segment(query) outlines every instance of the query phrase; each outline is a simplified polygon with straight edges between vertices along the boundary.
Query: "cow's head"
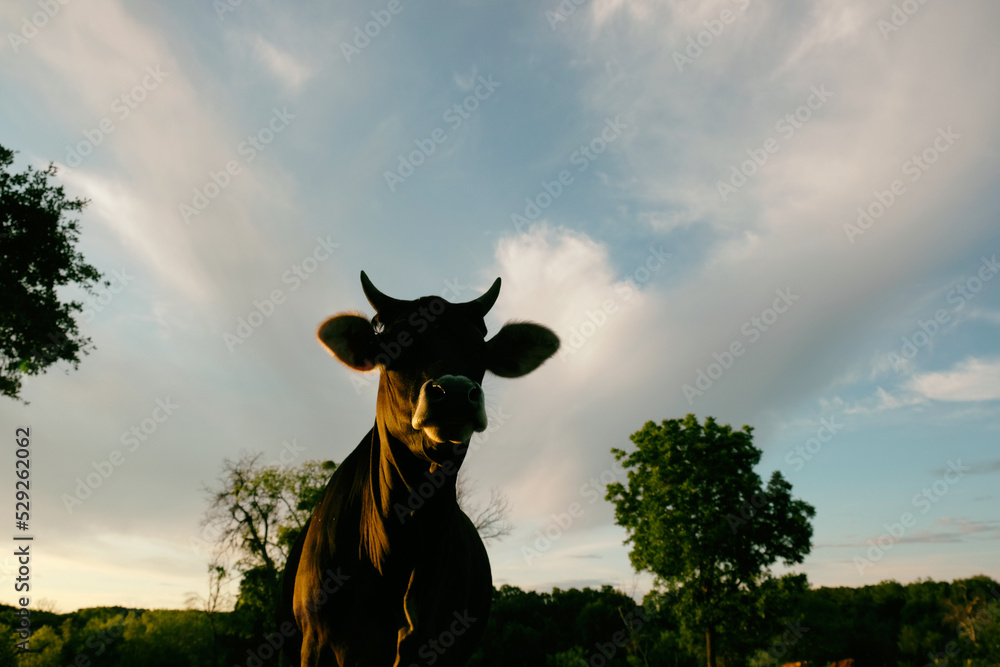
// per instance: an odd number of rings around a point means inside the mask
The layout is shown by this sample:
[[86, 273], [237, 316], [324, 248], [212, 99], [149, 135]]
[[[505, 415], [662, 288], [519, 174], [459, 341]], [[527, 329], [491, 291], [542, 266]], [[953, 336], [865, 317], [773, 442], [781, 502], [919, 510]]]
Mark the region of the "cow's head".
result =
[[362, 270], [361, 280], [364, 293], [377, 314], [370, 321], [358, 313], [333, 315], [318, 328], [317, 337], [343, 364], [360, 371], [381, 369], [377, 417], [390, 435], [408, 444], [417, 455], [436, 463], [453, 451], [465, 451], [458, 443], [467, 443], [473, 432], [481, 432], [488, 426], [481, 384], [486, 370], [505, 378], [519, 377], [534, 370], [557, 351], [560, 342], [554, 333], [541, 325], [524, 322], [506, 323], [495, 336], [487, 341], [484, 317], [499, 296], [499, 277], [484, 295], [466, 303], [451, 303], [439, 297], [424, 297], [410, 301], [396, 299], [380, 293]]

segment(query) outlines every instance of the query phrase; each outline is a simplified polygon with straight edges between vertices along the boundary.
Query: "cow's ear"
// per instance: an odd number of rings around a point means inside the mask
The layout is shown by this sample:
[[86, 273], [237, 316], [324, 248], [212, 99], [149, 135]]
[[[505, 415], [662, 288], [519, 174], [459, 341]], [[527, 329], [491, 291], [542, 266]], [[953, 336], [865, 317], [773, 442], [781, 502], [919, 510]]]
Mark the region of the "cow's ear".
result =
[[559, 339], [552, 331], [541, 325], [526, 322], [506, 323], [497, 334], [487, 342], [487, 370], [501, 377], [511, 378], [523, 376], [534, 370], [555, 353], [559, 347]]
[[368, 371], [374, 368], [377, 345], [374, 330], [369, 320], [358, 314], [341, 314], [329, 318], [319, 326], [316, 337], [335, 357], [348, 366], [358, 371]]

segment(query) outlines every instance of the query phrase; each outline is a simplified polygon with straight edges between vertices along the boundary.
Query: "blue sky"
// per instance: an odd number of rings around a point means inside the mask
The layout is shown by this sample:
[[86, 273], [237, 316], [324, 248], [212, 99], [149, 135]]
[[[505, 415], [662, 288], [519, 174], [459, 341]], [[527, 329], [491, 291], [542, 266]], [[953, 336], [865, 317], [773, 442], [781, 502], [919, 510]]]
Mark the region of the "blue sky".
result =
[[[997, 577], [1000, 371], [998, 136], [1000, 8], [995, 3], [678, 1], [606, 0], [486, 3], [348, 2], [325, 8], [284, 3], [15, 2], [0, 6], [0, 144], [19, 151], [15, 168], [55, 161], [69, 193], [92, 200], [82, 216], [81, 250], [112, 279], [112, 289], [88, 304], [82, 328], [98, 347], [74, 373], [58, 368], [25, 384], [26, 405], [0, 403], [3, 429], [28, 424], [33, 432], [33, 592], [66, 610], [108, 603], [181, 608], [187, 591], [204, 591], [209, 552], [190, 546], [221, 462], [246, 448], [274, 460], [294, 442], [302, 459], [344, 459], [374, 421], [375, 381], [335, 362], [314, 342], [315, 327], [333, 312], [368, 309], [357, 276], [363, 268], [383, 291], [403, 299], [434, 293], [467, 301], [502, 276], [501, 296], [487, 323], [493, 331], [512, 318], [542, 321], [561, 335], [564, 352], [527, 378], [486, 382], [494, 422], [462, 469], [484, 497], [497, 486], [512, 500], [514, 534], [489, 547], [495, 582], [539, 589], [609, 583], [642, 594], [651, 579], [633, 574], [611, 506], [592, 490], [621, 477], [610, 454], [647, 420], [712, 415], [722, 423], [754, 425], [762, 478], [779, 469], [816, 511], [813, 551], [800, 568], [814, 585], [862, 585], [889, 579]], [[63, 501], [117, 449], [123, 458], [79, 506]], [[7, 557], [0, 572], [9, 585], [15, 562]]]

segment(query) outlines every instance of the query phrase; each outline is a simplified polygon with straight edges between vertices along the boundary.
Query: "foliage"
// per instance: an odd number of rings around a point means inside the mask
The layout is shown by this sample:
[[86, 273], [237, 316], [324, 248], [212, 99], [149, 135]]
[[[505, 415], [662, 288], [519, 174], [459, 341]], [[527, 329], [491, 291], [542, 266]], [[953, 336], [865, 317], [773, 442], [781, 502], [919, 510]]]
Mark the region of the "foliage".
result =
[[221, 586], [226, 570], [222, 562], [229, 559], [240, 574], [239, 594], [230, 621], [230, 630], [241, 638], [262, 637], [273, 630], [279, 602], [281, 578], [289, 552], [319, 501], [336, 466], [332, 461], [306, 461], [296, 466], [287, 466], [277, 463], [266, 465], [261, 462], [263, 454], [243, 453], [237, 460], [224, 460], [219, 487], [207, 490], [211, 501], [203, 522], [210, 533], [216, 535], [216, 561], [210, 565], [209, 597], [205, 598], [189, 594], [189, 605], [202, 608], [212, 636], [218, 635], [215, 618], [223, 605]]
[[631, 642], [632, 632], [641, 630], [645, 623], [634, 600], [606, 585], [600, 589], [566, 590], [554, 589], [551, 594], [525, 591], [513, 586], [505, 585], [494, 592], [492, 609], [483, 640], [469, 663], [469, 667], [521, 665], [555, 666], [590, 664], [591, 659], [609, 667], [629, 665], [628, 656], [635, 654], [636, 648]]
[[62, 633], [50, 626], [42, 626], [37, 632], [33, 632], [31, 638], [31, 653], [20, 653], [17, 658], [19, 667], [59, 667], [60, 663], [59, 659], [66, 640], [65, 633]]
[[124, 642], [120, 644], [122, 664], [142, 665], [146, 667], [171, 667], [177, 665], [186, 665], [191, 667], [208, 666], [211, 654], [212, 635], [204, 615], [178, 610], [152, 610], [144, 613], [125, 625]]
[[60, 301], [57, 287], [74, 284], [90, 293], [101, 280], [99, 270], [84, 262], [83, 255], [75, 250], [80, 230], [76, 220], [64, 219], [63, 214], [82, 211], [87, 202], [81, 199], [66, 199], [63, 188], [47, 181], [57, 173], [53, 164], [41, 172], [29, 167], [22, 173], [12, 173], [7, 170], [13, 164], [14, 152], [0, 145], [0, 267], [0, 365], [0, 393], [19, 401], [23, 377], [37, 375], [58, 361], [66, 361], [78, 368], [81, 355], [90, 352], [90, 339], [80, 334], [72, 314], [83, 311], [79, 301]]
[[[796, 641], [782, 644], [783, 624], [766, 632], [767, 650], [743, 661], [732, 660], [729, 665], [767, 666], [806, 661], [818, 667], [851, 657], [856, 667], [882, 666], [919, 667], [930, 664], [944, 665], [949, 645], [952, 655], [947, 664], [981, 667], [1000, 665], [1000, 584], [984, 576], [949, 582], [920, 581], [905, 586], [891, 581], [859, 588], [803, 588], [803, 577], [774, 579], [766, 595], [780, 593], [784, 606], [779, 612], [805, 632]], [[469, 667], [583, 667], [588, 664], [609, 667], [694, 667], [704, 661], [704, 648], [690, 642], [682, 625], [683, 613], [672, 594], [656, 589], [646, 595], [640, 608], [629, 596], [610, 588], [556, 590], [543, 594], [505, 585], [494, 593], [494, 607], [484, 637]], [[32, 613], [32, 653], [17, 656], [0, 650], [0, 667], [11, 665], [42, 667], [85, 664], [96, 667], [189, 665], [193, 667], [244, 666], [266, 641], [264, 635], [245, 633], [239, 611], [219, 612], [215, 640], [204, 612], [196, 610], [145, 610], [114, 607], [84, 609], [68, 614]], [[13, 647], [14, 608], [0, 604], [0, 634], [8, 638], [7, 647]]]
[[237, 460], [224, 460], [220, 489], [209, 489], [210, 505], [204, 520], [206, 526], [216, 537], [220, 557], [234, 557], [236, 568], [244, 573], [261, 567], [276, 572], [281, 570], [291, 548], [319, 500], [329, 478], [336, 466], [333, 462], [306, 461], [296, 467], [287, 467], [278, 463], [261, 465], [262, 453], [252, 454], [244, 452]]
[[[762, 454], [752, 443], [750, 426], [734, 432], [730, 426], [720, 426], [709, 416], [703, 427], [692, 414], [681, 420], [665, 420], [658, 426], [650, 421], [630, 437], [637, 449], [630, 453], [612, 448], [615, 457], [628, 469], [628, 486], [616, 482], [608, 485], [606, 498], [615, 504], [616, 522], [627, 529], [631, 563], [638, 570], [653, 572], [658, 583], [676, 596], [675, 604], [683, 611], [684, 627], [705, 637], [708, 663], [714, 666], [717, 648], [741, 662], [754, 647], [748, 638], [760, 639], [767, 624], [766, 601], [771, 579], [770, 566], [780, 559], [786, 565], [801, 563], [811, 546], [813, 508], [802, 500], [791, 499], [791, 485], [775, 470], [765, 488], [754, 469]], [[722, 635], [722, 643], [716, 647], [716, 634]]]
[[220, 614], [230, 606], [230, 597], [224, 587], [228, 577], [225, 568], [217, 563], [213, 563], [208, 566], [209, 578], [209, 592], [206, 598], [194, 592], [188, 594], [186, 598], [186, 604], [189, 609], [196, 609], [204, 613], [211, 633], [212, 647], [212, 665], [216, 662], [218, 654], [218, 642], [220, 634]]

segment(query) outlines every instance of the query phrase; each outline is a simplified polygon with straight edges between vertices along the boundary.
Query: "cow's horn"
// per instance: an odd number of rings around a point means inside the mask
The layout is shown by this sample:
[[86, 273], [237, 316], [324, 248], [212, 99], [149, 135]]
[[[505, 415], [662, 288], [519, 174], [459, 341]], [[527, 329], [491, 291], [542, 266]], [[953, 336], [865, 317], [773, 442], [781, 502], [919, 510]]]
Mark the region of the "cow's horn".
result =
[[463, 307], [473, 309], [479, 316], [484, 317], [494, 305], [499, 295], [501, 283], [501, 279], [498, 277], [488, 291], [479, 297], [471, 301], [460, 304]]
[[392, 310], [397, 310], [406, 305], [406, 302], [386, 295], [379, 291], [373, 284], [363, 270], [360, 275], [363, 291], [368, 301], [377, 313], [385, 313]]

